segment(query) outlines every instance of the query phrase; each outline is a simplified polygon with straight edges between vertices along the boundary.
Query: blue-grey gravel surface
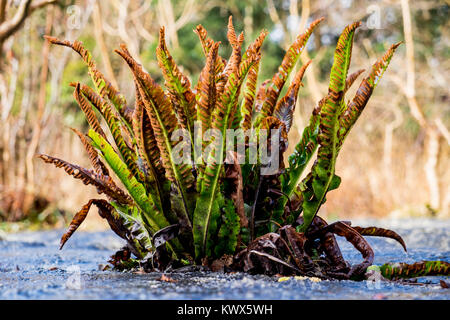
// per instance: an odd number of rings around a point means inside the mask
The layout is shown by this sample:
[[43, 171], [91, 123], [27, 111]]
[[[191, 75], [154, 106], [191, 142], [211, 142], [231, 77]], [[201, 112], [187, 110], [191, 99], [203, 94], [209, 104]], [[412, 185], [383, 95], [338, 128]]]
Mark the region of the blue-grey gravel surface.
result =
[[[167, 274], [174, 282], [160, 281], [161, 273], [147, 274], [111, 271], [101, 271], [102, 267], [116, 250], [123, 246], [123, 242], [110, 231], [98, 232], [76, 232], [62, 250], [57, 249], [63, 230], [27, 232], [0, 235], [0, 299], [209, 299], [404, 299], [450, 299], [450, 290], [440, 287], [439, 280], [450, 281], [444, 277], [426, 277], [417, 279], [419, 284], [408, 284], [385, 281], [366, 282], [342, 281], [316, 281], [292, 278], [280, 282], [278, 277], [256, 276], [239, 273], [228, 274], [197, 271]], [[390, 239], [367, 238], [375, 253], [375, 264], [379, 265], [388, 262], [412, 262], [424, 260], [439, 260], [450, 261], [450, 220], [439, 220], [435, 219], [373, 220], [366, 220], [353, 221], [353, 225], [369, 226], [373, 225], [394, 229], [404, 238], [409, 252], [404, 252], [399, 244]], [[353, 264], [361, 260], [360, 254], [345, 239], [337, 237], [345, 258]]]

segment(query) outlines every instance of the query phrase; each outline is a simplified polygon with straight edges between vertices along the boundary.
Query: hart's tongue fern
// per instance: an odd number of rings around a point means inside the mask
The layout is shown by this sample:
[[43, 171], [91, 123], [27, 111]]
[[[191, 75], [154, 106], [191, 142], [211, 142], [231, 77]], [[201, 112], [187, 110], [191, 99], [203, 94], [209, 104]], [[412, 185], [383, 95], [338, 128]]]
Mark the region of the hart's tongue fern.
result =
[[[323, 19], [315, 20], [304, 33], [299, 35], [287, 51], [276, 74], [257, 87], [262, 45], [268, 32], [264, 31], [246, 50], [242, 46], [245, 36], [236, 34], [230, 17], [227, 36], [233, 51], [228, 61], [219, 55], [219, 43], [209, 38], [205, 29], [200, 25], [194, 30], [199, 36], [206, 60], [197, 84], [192, 85], [188, 77], [181, 72], [166, 46], [164, 28], [160, 30], [156, 56], [165, 80], [165, 89], [154, 81], [123, 45], [116, 51], [127, 63], [134, 78], [135, 90], [135, 106], [128, 105], [124, 96], [98, 70], [90, 54], [79, 41], [72, 42], [46, 37], [51, 43], [70, 47], [80, 55], [86, 64], [95, 88], [79, 83], [72, 83], [75, 98], [84, 113], [91, 128], [86, 135], [74, 129], [87, 151], [94, 169], [90, 170], [47, 155], [40, 155], [41, 159], [62, 169], [85, 184], [95, 186], [107, 199], [92, 199], [76, 214], [61, 241], [61, 248], [86, 217], [91, 206], [95, 205], [117, 235], [126, 240], [128, 248], [141, 262], [151, 261], [161, 268], [164, 260], [208, 264], [214, 260], [238, 253], [233, 265], [238, 268], [244, 262], [243, 270], [258, 270], [258, 262], [265, 261], [263, 272], [270, 272], [271, 264], [278, 264], [280, 272], [311, 272], [312, 257], [324, 252], [331, 267], [325, 274], [337, 277], [359, 274], [373, 261], [373, 253], [361, 235], [387, 236], [397, 240], [404, 246], [403, 240], [394, 231], [378, 228], [353, 228], [344, 223], [327, 225], [317, 214], [328, 192], [338, 187], [341, 180], [335, 173], [336, 159], [347, 135], [361, 113], [399, 44], [392, 45], [381, 59], [376, 62], [350, 102], [346, 104], [345, 93], [363, 70], [348, 75], [354, 35], [360, 23], [353, 23], [345, 28], [338, 41], [331, 71], [328, 94], [318, 103], [289, 161], [289, 166], [284, 168], [283, 157], [303, 75], [311, 61], [302, 66], [292, 79], [283, 97], [281, 92], [314, 30]], [[261, 161], [229, 164], [224, 161], [227, 156], [235, 160], [251, 153], [253, 138], [243, 137], [244, 155], [227, 148], [227, 129], [249, 130], [261, 138], [266, 128], [279, 132], [275, 145], [279, 152], [278, 170], [268, 175], [261, 174], [268, 164]], [[364, 263], [349, 270], [334, 240], [333, 232], [346, 237], [365, 257]], [[394, 268], [383, 266], [383, 273], [390, 276], [405, 276], [409, 269], [404, 265]], [[200, 125], [204, 134], [210, 128], [222, 134], [209, 140], [196, 135], [196, 125]], [[309, 174], [302, 180], [303, 172], [317, 149], [317, 157]], [[111, 134], [107, 135], [97, 119], [95, 110], [103, 117]], [[184, 162], [176, 161], [179, 151], [193, 150]], [[414, 267], [414, 275], [424, 275], [429, 264]], [[187, 133], [186, 139], [173, 139], [172, 135], [180, 129]], [[322, 240], [322, 246], [315, 248], [307, 243], [317, 238]], [[257, 151], [269, 147], [259, 142]], [[439, 273], [449, 273], [445, 267], [439, 267]], [[126, 190], [115, 183], [117, 177]]]

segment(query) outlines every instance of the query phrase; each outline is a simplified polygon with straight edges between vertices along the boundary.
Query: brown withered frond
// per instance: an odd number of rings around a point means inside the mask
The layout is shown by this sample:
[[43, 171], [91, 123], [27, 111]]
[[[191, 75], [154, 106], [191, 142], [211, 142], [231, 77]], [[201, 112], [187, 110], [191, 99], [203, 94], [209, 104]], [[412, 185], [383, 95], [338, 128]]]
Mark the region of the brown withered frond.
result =
[[109, 176], [109, 171], [108, 169], [101, 160], [99, 156], [97, 151], [93, 148], [90, 142], [87, 140], [90, 138], [83, 134], [75, 128], [71, 128], [71, 130], [75, 132], [79, 138], [87, 152], [92, 165], [94, 169], [97, 174], [101, 174], [105, 176]]
[[125, 228], [120, 220], [114, 213], [115, 210], [113, 206], [109, 204], [107, 200], [101, 199], [91, 199], [76, 213], [71, 222], [67, 230], [61, 238], [60, 243], [60, 249], [62, 249], [65, 244], [86, 218], [92, 205], [97, 206], [100, 217], [106, 219], [109, 225], [113, 231], [123, 239], [128, 240], [130, 231]]
[[156, 52], [159, 66], [162, 70], [165, 81], [165, 84], [168, 89], [168, 94], [172, 102], [177, 117], [182, 128], [188, 130], [191, 134], [193, 131], [193, 123], [196, 119], [195, 100], [195, 96], [191, 89], [191, 85], [189, 79], [182, 73], [169, 52], [165, 40], [165, 34], [164, 27], [161, 27], [159, 37], [159, 43]]
[[259, 88], [255, 98], [255, 105], [252, 114], [252, 118], [254, 119], [257, 113], [260, 113], [262, 109], [263, 104], [267, 97], [267, 88], [271, 80], [269, 79], [265, 79], [267, 80], [263, 81]]
[[60, 40], [54, 37], [48, 36], [44, 36], [50, 43], [54, 44], [68, 47], [72, 49], [79, 54], [84, 61], [88, 67], [90, 75], [95, 85], [99, 92], [102, 97], [108, 97], [113, 103], [119, 112], [125, 119], [129, 120], [129, 113], [126, 107], [126, 101], [124, 97], [105, 77], [97, 68], [95, 63], [90, 52], [84, 48], [82, 42], [78, 41], [73, 42]]
[[91, 206], [95, 201], [95, 199], [91, 199], [87, 204], [83, 205], [83, 206], [80, 211], [77, 212], [73, 218], [68, 228], [68, 229], [63, 235], [60, 242], [60, 249], [62, 249], [64, 245], [67, 241], [82, 223], [85, 219], [86, 218]]
[[247, 130], [251, 128], [252, 118], [252, 114], [255, 100], [256, 88], [256, 84], [258, 80], [259, 67], [261, 58], [261, 48], [264, 40], [268, 33], [266, 30], [263, 30], [258, 37], [249, 47], [244, 54], [243, 59], [247, 59], [249, 55], [253, 52], [257, 55], [257, 59], [253, 65], [250, 69], [248, 73], [247, 79], [244, 90], [244, 98], [242, 106], [241, 111], [243, 118], [241, 126], [243, 130]]
[[288, 144], [288, 137], [286, 127], [284, 123], [282, 121], [275, 117], [271, 116], [264, 118], [261, 124], [261, 128], [268, 130], [267, 135], [270, 139], [271, 135], [271, 130], [279, 130], [280, 136], [279, 148], [280, 154], [280, 162], [282, 162], [282, 157], [283, 153], [286, 149]]
[[[198, 25], [194, 31], [199, 37], [203, 50], [205, 57], [207, 57], [209, 52], [215, 43], [213, 40], [207, 37], [207, 32], [205, 28], [201, 25]], [[224, 70], [226, 64], [226, 60], [218, 55], [217, 56], [216, 61], [215, 66], [216, 64], [216, 77], [219, 77], [220, 73]], [[220, 45], [220, 42], [216, 42], [219, 43]]]
[[306, 43], [313, 31], [317, 26], [325, 18], [321, 18], [312, 22], [305, 32], [297, 37], [293, 44], [289, 47], [276, 74], [273, 76], [271, 84], [267, 89], [267, 97], [262, 109], [262, 116], [268, 116], [272, 115], [276, 102], [287, 79], [291, 71], [299, 58], [301, 53], [305, 47]]
[[201, 25], [198, 25], [194, 31], [198, 36], [200, 40], [202, 47], [204, 53], [207, 58], [208, 54], [214, 43], [215, 42], [211, 39], [207, 37], [207, 32], [205, 28], [200, 24]]
[[137, 159], [131, 140], [131, 135], [128, 129], [120, 120], [113, 106], [107, 101], [97, 94], [89, 86], [82, 84], [83, 85], [76, 84], [85, 98], [89, 101], [94, 108], [98, 110], [105, 120], [113, 137], [115, 143], [118, 149], [120, 154], [135, 177], [141, 182], [145, 182], [146, 180], [143, 172], [138, 168]]
[[175, 165], [173, 159], [172, 149], [177, 145], [178, 141], [171, 141], [170, 138], [173, 132], [178, 126], [177, 120], [171, 103], [161, 87], [151, 78], [149, 74], [143, 71], [141, 66], [131, 57], [125, 45], [121, 45], [121, 50], [115, 50], [128, 64], [134, 76], [135, 80], [138, 85], [140, 94], [145, 108], [150, 119], [154, 134], [161, 155], [162, 163], [167, 177], [171, 182], [182, 181], [180, 188], [187, 189], [193, 186], [194, 181], [191, 171], [191, 166], [184, 163], [179, 165]]
[[154, 175], [157, 180], [162, 181], [164, 174], [164, 168], [160, 158], [160, 154], [151, 124], [150, 119], [145, 108], [137, 86], [136, 84], [136, 103], [133, 115], [133, 128], [136, 141], [141, 158], [145, 160], [150, 168], [154, 171]]
[[241, 166], [240, 166], [238, 157], [236, 152], [229, 151], [228, 154], [232, 159], [232, 163], [225, 166], [225, 178], [228, 179], [233, 186], [233, 190], [231, 193], [230, 197], [233, 201], [235, 206], [237, 215], [239, 216], [239, 220], [241, 227], [248, 228], [248, 219], [245, 213], [243, 191], [243, 179]]
[[351, 73], [353, 74], [348, 75], [346, 80], [344, 92], [347, 92], [348, 90], [356, 80], [365, 70], [366, 69], [360, 69], [355, 72]]
[[201, 120], [202, 128], [209, 128], [211, 120], [211, 114], [214, 107], [215, 107], [216, 101], [215, 72], [215, 67], [219, 44], [217, 43], [212, 46], [212, 47], [208, 54], [205, 66], [200, 74], [197, 86], [197, 97], [198, 95], [197, 104], [197, 117], [200, 122]]
[[78, 104], [84, 113], [89, 124], [92, 129], [106, 139], [106, 136], [92, 108], [89, 104], [85, 97], [81, 94], [80, 84], [77, 84], [75, 89], [74, 94], [73, 94]]
[[373, 227], [363, 227], [353, 226], [352, 228], [361, 234], [361, 235], [368, 236], [382, 237], [389, 238], [393, 239], [400, 243], [405, 251], [407, 251], [406, 246], [406, 245], [403, 239], [399, 234], [394, 231], [387, 229], [371, 226]]
[[309, 60], [307, 63], [302, 66], [295, 76], [284, 97], [279, 100], [274, 110], [273, 116], [277, 118], [283, 122], [286, 128], [286, 130], [288, 133], [292, 125], [293, 118], [298, 95], [299, 89], [303, 84], [302, 79], [306, 69], [310, 64], [313, 60]]
[[111, 184], [111, 181], [102, 175], [98, 175], [91, 170], [86, 169], [82, 167], [72, 164], [60, 159], [46, 155], [41, 154], [39, 156], [44, 162], [53, 164], [56, 168], [63, 168], [67, 173], [75, 178], [80, 180], [86, 185], [94, 185], [97, 189], [98, 193], [102, 193], [119, 202], [123, 204], [132, 204], [133, 200], [123, 191], [115, 185]]
[[232, 20], [232, 15], [229, 18], [227, 34], [227, 38], [232, 48], [232, 53], [230, 57], [223, 73], [224, 77], [224, 81], [226, 81], [230, 74], [235, 71], [240, 62], [242, 58], [242, 44], [244, 40], [244, 36], [242, 32], [237, 38], [235, 31]]

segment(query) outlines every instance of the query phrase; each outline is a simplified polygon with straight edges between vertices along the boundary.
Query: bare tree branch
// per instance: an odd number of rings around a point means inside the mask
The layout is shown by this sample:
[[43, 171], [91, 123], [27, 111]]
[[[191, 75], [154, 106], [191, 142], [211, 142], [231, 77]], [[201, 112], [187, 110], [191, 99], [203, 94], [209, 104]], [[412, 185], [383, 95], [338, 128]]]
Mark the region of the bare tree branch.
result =
[[4, 21], [0, 25], [0, 43], [4, 42], [6, 39], [16, 32], [20, 28], [27, 17], [35, 10], [43, 7], [50, 4], [56, 3], [57, 0], [40, 0], [32, 2], [34, 0], [23, 0], [20, 4], [13, 18], [6, 20], [6, 1], [1, 1], [0, 12], [0, 21]]
[[13, 18], [9, 20], [5, 20], [5, 22], [0, 25], [0, 42], [2, 42], [18, 30], [26, 18], [29, 14], [29, 11], [32, 0], [26, 0], [22, 1], [16, 13]]
[[4, 22], [6, 17], [6, 10], [7, 0], [0, 0], [0, 24]]

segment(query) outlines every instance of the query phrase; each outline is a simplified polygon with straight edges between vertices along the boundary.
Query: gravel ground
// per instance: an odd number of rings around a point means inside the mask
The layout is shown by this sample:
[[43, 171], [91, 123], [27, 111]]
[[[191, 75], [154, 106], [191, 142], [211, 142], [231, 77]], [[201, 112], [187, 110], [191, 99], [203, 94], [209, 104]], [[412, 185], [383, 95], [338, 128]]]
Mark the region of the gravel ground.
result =
[[[402, 284], [384, 281], [374, 283], [347, 281], [324, 281], [316, 282], [309, 279], [299, 279], [291, 278], [287, 281], [279, 282], [277, 277], [253, 276], [240, 273], [228, 274], [203, 272], [173, 273], [167, 275], [176, 282], [160, 281], [161, 273], [137, 274], [127, 272], [99, 271], [113, 253], [123, 245], [122, 241], [111, 232], [76, 232], [62, 251], [58, 250], [59, 240], [64, 230], [38, 232], [25, 232], [0, 236], [0, 299], [208, 299], [403, 299], [450, 299], [450, 290], [441, 288], [438, 281], [447, 278], [431, 277], [420, 278], [418, 282], [425, 285]], [[450, 261], [450, 220], [408, 219], [410, 220], [367, 220], [353, 221], [353, 225], [368, 226], [374, 225], [393, 229], [403, 236], [408, 248], [408, 253], [404, 252], [399, 244], [390, 239], [367, 238], [375, 253], [375, 264], [382, 264], [386, 262], [413, 262], [423, 260], [439, 260]], [[352, 263], [357, 263], [361, 258], [360, 254], [342, 238], [337, 237], [345, 258]]]

